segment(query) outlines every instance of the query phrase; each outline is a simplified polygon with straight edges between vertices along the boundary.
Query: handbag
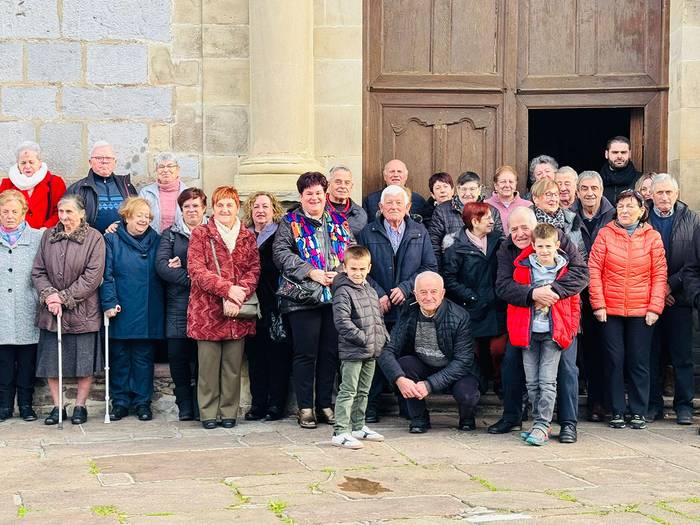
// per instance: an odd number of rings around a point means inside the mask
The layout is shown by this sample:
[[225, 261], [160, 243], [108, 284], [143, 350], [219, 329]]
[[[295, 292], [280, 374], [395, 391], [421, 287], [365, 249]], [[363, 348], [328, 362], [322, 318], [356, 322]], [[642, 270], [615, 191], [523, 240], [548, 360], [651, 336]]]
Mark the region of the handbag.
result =
[[[241, 305], [238, 313], [235, 315], [226, 315], [226, 309], [223, 310], [225, 316], [240, 319], [256, 319], [261, 317], [260, 306], [256, 291]], [[215, 265], [217, 270], [217, 274], [221, 277], [221, 271], [217, 256], [216, 254], [214, 240], [210, 237], [210, 241]], [[223, 298], [222, 301], [222, 308], [226, 300], [227, 299]]]
[[323, 298], [323, 289], [322, 285], [312, 280], [308, 279], [301, 282], [297, 282], [290, 279], [283, 275], [281, 275], [279, 287], [275, 294], [282, 299], [292, 302], [298, 305], [313, 306], [320, 304]]

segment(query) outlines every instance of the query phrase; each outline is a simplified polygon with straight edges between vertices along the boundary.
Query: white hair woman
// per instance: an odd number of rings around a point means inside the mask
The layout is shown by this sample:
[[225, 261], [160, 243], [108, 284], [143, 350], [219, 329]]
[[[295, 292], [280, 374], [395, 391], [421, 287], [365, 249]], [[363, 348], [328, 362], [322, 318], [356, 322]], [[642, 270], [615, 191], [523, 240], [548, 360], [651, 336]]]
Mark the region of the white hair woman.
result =
[[153, 215], [152, 227], [158, 234], [178, 222], [182, 221], [182, 212], [178, 204], [178, 197], [187, 187], [180, 179], [180, 168], [177, 158], [171, 153], [159, 153], [155, 158], [156, 182], [142, 188], [139, 192], [139, 196], [147, 200]]

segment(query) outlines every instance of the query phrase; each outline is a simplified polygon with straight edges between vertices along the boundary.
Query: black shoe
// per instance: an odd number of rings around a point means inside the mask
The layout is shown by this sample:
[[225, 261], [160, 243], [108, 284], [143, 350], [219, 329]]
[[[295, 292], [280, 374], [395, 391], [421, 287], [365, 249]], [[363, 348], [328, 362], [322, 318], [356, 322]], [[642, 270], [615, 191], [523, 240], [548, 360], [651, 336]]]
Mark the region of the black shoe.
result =
[[[0, 422], [4, 421], [13, 417], [13, 409], [9, 408], [3, 408], [1, 409], [0, 410]], [[36, 415], [35, 413], [35, 418], [33, 419], [36, 419]]]
[[625, 428], [626, 424], [625, 420], [622, 414], [613, 414], [613, 415], [609, 422], [609, 426], [612, 428], [619, 429]]
[[236, 426], [236, 419], [232, 419], [228, 418], [230, 419], [222, 419], [221, 424], [223, 428], [228, 428], [226, 429], [232, 428]]
[[128, 416], [129, 412], [128, 408], [121, 405], [113, 405], [111, 413], [110, 411], [109, 417], [110, 421], [118, 421], [123, 418]]
[[283, 419], [285, 417], [284, 410], [277, 407], [269, 407], [268, 411], [264, 419], [266, 421], [275, 421]]
[[365, 418], [365, 422], [368, 424], [374, 424], [379, 423], [380, 419], [378, 413], [374, 412], [366, 412]]
[[31, 405], [24, 405], [19, 407], [20, 418], [28, 422], [37, 420], [37, 414], [33, 409]]
[[266, 410], [256, 407], [251, 407], [251, 409], [246, 413], [244, 417], [246, 421], [258, 421], [266, 418]]
[[183, 400], [177, 403], [179, 411], [179, 421], [190, 421], [194, 419], [194, 411], [192, 402], [191, 398], [187, 400]]
[[88, 416], [86, 408], [87, 407], [75, 405], [73, 414], [71, 418], [71, 424], [76, 425], [84, 424], [87, 420], [87, 416]]
[[560, 443], [570, 444], [577, 442], [577, 428], [575, 424], [570, 423], [566, 423], [561, 426], [558, 438]]
[[153, 419], [152, 411], [149, 405], [139, 405], [136, 410], [136, 415], [140, 421], [148, 421]]
[[217, 427], [217, 423], [216, 420], [202, 420], [201, 423], [204, 429], [211, 430], [211, 429], [215, 429]]
[[[45, 425], [55, 425], [59, 423], [59, 418], [58, 407], [54, 406], [52, 410], [49, 414], [44, 421]], [[62, 417], [64, 421], [67, 420], [67, 414], [65, 408], [62, 411]]]
[[677, 413], [676, 419], [676, 423], [679, 425], [691, 425], [692, 423], [692, 412], [682, 411]]
[[487, 432], [490, 434], [504, 434], [508, 433], [512, 431], [518, 431], [522, 429], [522, 424], [510, 422], [503, 419], [501, 419], [487, 428]]
[[420, 434], [425, 433], [428, 431], [428, 427], [423, 425], [410, 425], [409, 428], [409, 433], [416, 434]]
[[630, 420], [629, 424], [631, 429], [647, 429], [646, 417], [636, 414], [634, 414]]
[[475, 417], [473, 416], [468, 416], [460, 419], [458, 427], [458, 430], [463, 431], [472, 431], [476, 429]]

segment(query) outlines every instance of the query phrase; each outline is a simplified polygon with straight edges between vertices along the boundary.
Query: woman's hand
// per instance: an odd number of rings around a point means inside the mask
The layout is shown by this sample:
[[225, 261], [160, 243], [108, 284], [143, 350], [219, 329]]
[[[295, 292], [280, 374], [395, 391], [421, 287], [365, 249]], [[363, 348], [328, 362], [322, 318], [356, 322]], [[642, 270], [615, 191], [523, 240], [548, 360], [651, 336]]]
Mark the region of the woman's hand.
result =
[[104, 312], [107, 317], [110, 318], [114, 318], [121, 310], [121, 308], [118, 304], [116, 307], [109, 309]]
[[179, 255], [168, 260], [168, 267], [173, 269], [182, 267], [182, 264]]
[[108, 226], [105, 230], [105, 234], [110, 233], [114, 233], [117, 231], [119, 223], [119, 221], [116, 221]]
[[47, 303], [47, 307], [51, 314], [55, 316], [57, 316], [62, 313], [62, 306], [60, 302], [53, 302], [51, 303]]
[[657, 321], [659, 317], [659, 315], [653, 312], [649, 311], [648, 310], [645, 317], [645, 321], [648, 326], [650, 326], [654, 325]]
[[234, 317], [238, 314], [240, 310], [240, 306], [228, 300], [224, 300], [223, 310], [226, 317]]
[[229, 288], [228, 295], [228, 300], [240, 307], [245, 300], [246, 294], [246, 289], [240, 286], [233, 285]]
[[600, 322], [606, 322], [607, 318], [606, 309], [602, 308], [604, 309], [600, 309], [593, 311], [593, 313], [596, 319]]
[[308, 277], [314, 281], [324, 286], [330, 285], [335, 274], [335, 272], [326, 272], [323, 270], [317, 269], [313, 269], [308, 273]]
[[45, 300], [46, 305], [49, 306], [52, 304], [57, 304], [61, 306], [62, 302], [58, 294], [59, 293], [53, 293], [49, 295], [48, 295]]

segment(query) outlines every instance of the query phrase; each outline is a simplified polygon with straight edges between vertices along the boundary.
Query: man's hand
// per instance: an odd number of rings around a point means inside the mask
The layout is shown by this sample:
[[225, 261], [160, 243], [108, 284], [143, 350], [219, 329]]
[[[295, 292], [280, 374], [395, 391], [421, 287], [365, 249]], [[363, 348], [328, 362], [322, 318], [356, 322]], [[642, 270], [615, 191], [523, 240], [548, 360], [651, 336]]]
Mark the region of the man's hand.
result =
[[561, 299], [560, 298], [559, 295], [552, 291], [550, 284], [533, 289], [532, 298], [535, 303], [539, 303], [545, 306], [551, 306]]
[[421, 399], [421, 392], [416, 383], [410, 379], [404, 377], [400, 377], [396, 380], [396, 384], [404, 398], [409, 399], [414, 398]]
[[416, 383], [416, 387], [419, 391], [421, 395], [418, 399], [423, 399], [429, 396], [429, 391], [428, 386], [426, 381], [418, 381], [420, 382]]
[[607, 321], [607, 316], [606, 309], [602, 308], [604, 309], [600, 309], [593, 311], [593, 313], [595, 317], [598, 321], [603, 323]]
[[388, 313], [391, 309], [392, 306], [391, 301], [387, 295], [383, 295], [379, 300], [380, 306], [382, 310], [383, 315], [384, 314]]
[[398, 287], [390, 290], [390, 296], [389, 296], [392, 304], [396, 305], [400, 305], [405, 301], [405, 297], [402, 291]]

